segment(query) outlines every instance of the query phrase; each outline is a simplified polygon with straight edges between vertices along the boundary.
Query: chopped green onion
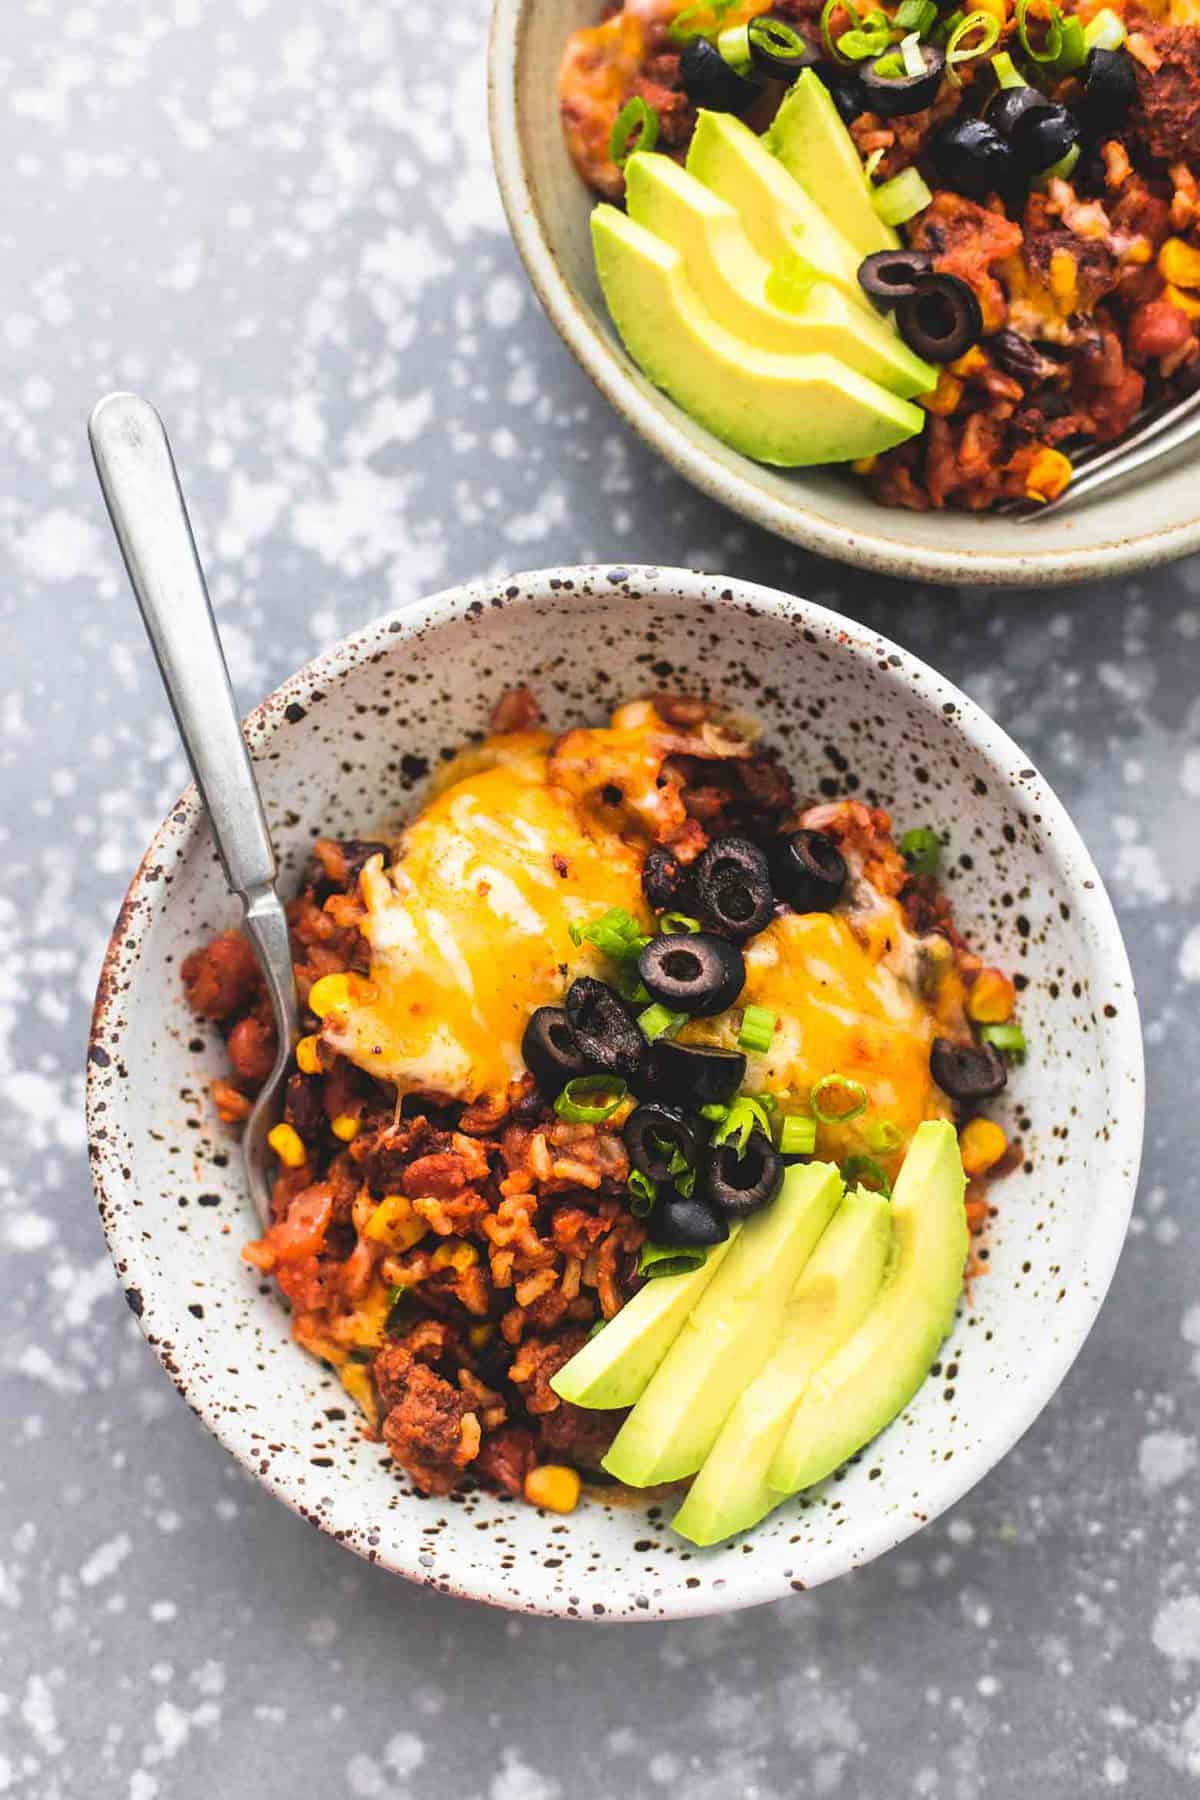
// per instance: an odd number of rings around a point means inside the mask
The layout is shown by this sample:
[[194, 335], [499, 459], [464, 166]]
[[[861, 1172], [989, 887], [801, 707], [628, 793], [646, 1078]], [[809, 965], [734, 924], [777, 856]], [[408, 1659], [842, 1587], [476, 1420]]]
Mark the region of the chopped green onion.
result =
[[832, 1073], [823, 1077], [813, 1086], [810, 1096], [812, 1111], [818, 1121], [825, 1124], [841, 1124], [857, 1118], [866, 1110], [868, 1101], [867, 1091], [861, 1082], [838, 1073]]
[[920, 34], [913, 30], [901, 39], [899, 48], [905, 71], [908, 76], [918, 78], [926, 74], [926, 65], [920, 42]]
[[944, 45], [957, 27], [966, 16], [963, 10], [957, 9], [941, 20], [934, 31], [934, 41]]
[[891, 22], [882, 11], [874, 10], [858, 26], [841, 34], [836, 43], [844, 58], [853, 61], [861, 61], [879, 56], [886, 50], [891, 39]]
[[1055, 75], [1070, 74], [1081, 67], [1086, 60], [1088, 52], [1083, 25], [1075, 15], [1064, 19], [1062, 29], [1062, 44], [1055, 66]]
[[[864, 164], [864, 173], [868, 181], [872, 180], [877, 169], [886, 155], [886, 148], [880, 145], [870, 153]], [[896, 58], [881, 59], [877, 66], [881, 73], [888, 74], [883, 66], [885, 62], [899, 62]], [[900, 72], [897, 66], [896, 74]]]
[[854, 1183], [878, 1193], [885, 1199], [890, 1199], [892, 1192], [891, 1184], [885, 1172], [878, 1162], [868, 1156], [857, 1154], [848, 1158], [841, 1166], [841, 1174], [847, 1186]]
[[785, 1116], [781, 1122], [778, 1147], [782, 1155], [811, 1155], [816, 1149], [816, 1119], [794, 1114]]
[[566, 1084], [555, 1102], [554, 1109], [558, 1117], [570, 1123], [598, 1123], [610, 1117], [619, 1107], [626, 1096], [627, 1086], [623, 1080], [605, 1075], [588, 1075], [574, 1078]]
[[1116, 50], [1126, 42], [1127, 28], [1123, 19], [1109, 8], [1103, 8], [1095, 14], [1084, 28], [1084, 40], [1088, 50], [1097, 49]]
[[938, 15], [938, 10], [935, 0], [903, 0], [893, 18], [893, 27], [905, 31], [915, 30], [920, 36], [924, 36], [936, 22]]
[[713, 1103], [700, 1107], [700, 1117], [710, 1122], [720, 1123], [728, 1117], [729, 1110], [728, 1106], [718, 1103]]
[[1025, 52], [1033, 61], [1044, 64], [1056, 62], [1062, 47], [1062, 16], [1057, 6], [1051, 6], [1046, 22], [1046, 32], [1040, 48], [1035, 47], [1029, 32], [1029, 15], [1031, 0], [1017, 0], [1015, 15], [1019, 39]]
[[832, 35], [832, 20], [835, 13], [839, 10], [846, 12], [858, 26], [859, 15], [851, 0], [824, 0], [819, 23], [820, 34], [829, 57], [835, 62], [844, 63], [850, 59], [841, 53]]
[[755, 1103], [766, 1113], [772, 1115], [778, 1110], [778, 1101], [775, 1095], [769, 1092], [763, 1092], [754, 1097]]
[[738, 1041], [738, 1050], [762, 1054], [768, 1050], [778, 1021], [775, 1012], [753, 1005], [747, 1005], [744, 1010]]
[[905, 832], [899, 840], [899, 847], [905, 858], [909, 870], [913, 875], [924, 876], [936, 874], [939, 864], [942, 844], [937, 833], [932, 827], [918, 827]]
[[999, 1050], [1009, 1061], [1022, 1062], [1027, 1054], [1027, 1041], [1021, 1028], [1014, 1024], [993, 1024], [981, 1026], [979, 1030], [979, 1039]]
[[586, 942], [591, 944], [605, 955], [617, 961], [635, 961], [650, 941], [632, 915], [623, 908], [613, 907], [591, 923], [582, 925], [577, 921], [569, 925], [569, 934], [573, 943], [578, 946]]
[[686, 1168], [675, 1180], [675, 1185], [679, 1194], [686, 1198], [692, 1197], [696, 1180], [696, 1169]]
[[862, 1134], [871, 1149], [877, 1153], [888, 1154], [900, 1148], [903, 1142], [903, 1134], [895, 1124], [888, 1120], [872, 1120], [862, 1128]]
[[871, 199], [876, 214], [885, 224], [893, 226], [906, 222], [929, 205], [933, 197], [931, 191], [915, 166], [911, 165], [894, 177], [872, 190]]
[[637, 1272], [648, 1279], [689, 1272], [702, 1266], [706, 1259], [707, 1251], [699, 1247], [692, 1248], [673, 1245], [655, 1245], [648, 1242], [641, 1247]]
[[[765, 73], [782, 79], [798, 71], [812, 59], [812, 53], [804, 37], [785, 21], [771, 17], [756, 17], [745, 27], [753, 61], [757, 60]], [[753, 52], [759, 53], [755, 60]]]
[[721, 19], [734, 3], [734, 0], [696, 0], [696, 3], [687, 5], [675, 16], [669, 27], [669, 36], [675, 44], [682, 45], [697, 37], [712, 37], [718, 32]]
[[656, 1001], [638, 1015], [638, 1024], [648, 1041], [653, 1042], [666, 1035], [673, 1035], [686, 1021], [688, 1014], [671, 1011]]
[[662, 914], [658, 922], [658, 929], [661, 934], [695, 934], [701, 931], [701, 922], [692, 916], [677, 912], [667, 912]]
[[759, 1100], [743, 1094], [736, 1097], [727, 1110], [725, 1118], [713, 1133], [711, 1141], [714, 1146], [720, 1146], [736, 1140], [736, 1150], [739, 1157], [743, 1154], [752, 1132], [757, 1129], [770, 1139], [771, 1133], [769, 1114]]
[[1062, 158], [1040, 173], [1036, 180], [1036, 185], [1042, 186], [1054, 179], [1069, 179], [1079, 159], [1081, 146], [1077, 143], [1070, 146]]
[[630, 1198], [630, 1210], [634, 1216], [640, 1218], [648, 1216], [653, 1207], [657, 1194], [656, 1184], [640, 1170], [633, 1170], [629, 1176], [627, 1185]]
[[608, 149], [610, 159], [619, 169], [623, 169], [628, 158], [636, 151], [651, 151], [657, 142], [659, 133], [658, 113], [640, 96], [635, 95], [627, 101], [614, 121], [610, 134]]
[[393, 1331], [410, 1322], [416, 1311], [416, 1299], [410, 1288], [397, 1284], [390, 1289], [388, 1299], [388, 1310], [385, 1322], [385, 1331]]
[[786, 311], [795, 312], [801, 311], [815, 283], [822, 278], [822, 271], [799, 251], [785, 253], [771, 268], [765, 282], [765, 297], [772, 304]]
[[998, 87], [1002, 89], [1014, 89], [1028, 85], [1015, 66], [1011, 56], [1008, 52], [1000, 52], [991, 59], [991, 65]]
[[716, 41], [716, 47], [723, 60], [738, 74], [745, 75], [751, 67], [752, 60], [747, 24], [742, 24], [729, 27], [721, 31]]
[[590, 1341], [600, 1333], [604, 1328], [608, 1321], [601, 1317], [593, 1323], [588, 1332], [586, 1341]]
[[[1000, 23], [992, 14], [981, 11], [970, 12], [954, 29], [946, 42], [946, 63], [950, 79], [957, 85], [962, 85], [955, 69], [957, 64], [978, 58], [991, 50], [1000, 37]], [[979, 41], [964, 48], [963, 41], [977, 32], [983, 33]]]

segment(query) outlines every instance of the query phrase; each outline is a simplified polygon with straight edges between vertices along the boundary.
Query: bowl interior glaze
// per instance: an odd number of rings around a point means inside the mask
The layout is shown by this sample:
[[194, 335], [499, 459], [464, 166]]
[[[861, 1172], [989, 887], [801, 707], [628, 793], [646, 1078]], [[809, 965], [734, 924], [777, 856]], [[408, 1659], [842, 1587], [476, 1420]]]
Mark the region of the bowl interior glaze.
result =
[[725, 447], [649, 383], [625, 354], [608, 317], [593, 268], [588, 222], [595, 199], [578, 178], [565, 148], [558, 114], [557, 71], [570, 31], [600, 19], [601, 0], [494, 0], [489, 71], [492, 145], [500, 189], [516, 243], [538, 296], [560, 334], [617, 412], [681, 473], [705, 492], [767, 530], [838, 560], [903, 577], [961, 584], [1042, 585], [1115, 574], [1164, 562], [1200, 546], [1200, 488], [1187, 450], [1128, 486], [1035, 524], [958, 511], [917, 513], [879, 506], [849, 472], [771, 470]]
[[594, 1619], [668, 1617], [747, 1605], [826, 1580], [899, 1542], [963, 1493], [1034, 1419], [1078, 1351], [1106, 1290], [1127, 1225], [1140, 1148], [1142, 1094], [1137, 1008], [1118, 928], [1092, 863], [1060, 806], [1015, 746], [964, 696], [889, 642], [833, 614], [760, 588], [676, 571], [596, 569], [544, 573], [445, 594], [366, 629], [296, 675], [254, 714], [247, 727], [288, 886], [318, 833], [379, 835], [414, 807], [426, 773], [486, 722], [504, 686], [529, 680], [555, 726], [600, 719], [618, 700], [655, 688], [708, 693], [755, 715], [783, 751], [803, 793], [852, 796], [892, 809], [899, 827], [931, 821], [950, 829], [949, 885], [962, 929], [985, 953], [1019, 977], [1031, 1061], [1014, 1075], [1004, 1113], [1032, 1165], [999, 1186], [988, 1266], [943, 1353], [943, 1377], [928, 1381], [906, 1413], [839, 1478], [771, 1517], [746, 1540], [700, 1554], [669, 1534], [662, 1503], [616, 1502], [599, 1489], [567, 1520], [477, 1493], [447, 1501], [414, 1498], [379, 1446], [360, 1437], [353, 1409], [332, 1375], [293, 1344], [283, 1304], [238, 1256], [255, 1229], [234, 1140], [215, 1122], [206, 1088], [224, 1066], [218, 1034], [200, 1028], [183, 1005], [179, 966], [190, 948], [237, 919], [193, 789], [181, 798], [149, 848], [118, 922], [97, 1003], [89, 1091], [92, 1150], [105, 1227], [131, 1306], [179, 1389], [226, 1446], [281, 1498], [361, 1554], [421, 1582], [509, 1607]]

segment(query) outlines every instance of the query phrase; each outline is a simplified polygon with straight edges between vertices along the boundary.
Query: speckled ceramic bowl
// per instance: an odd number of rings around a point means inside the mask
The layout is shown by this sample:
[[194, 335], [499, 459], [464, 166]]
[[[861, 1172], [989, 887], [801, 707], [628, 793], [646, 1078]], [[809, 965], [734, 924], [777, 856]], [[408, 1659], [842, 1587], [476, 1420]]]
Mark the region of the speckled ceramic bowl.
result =
[[1168, 561], [1200, 546], [1200, 482], [1196, 482], [1194, 451], [1120, 492], [1029, 526], [1005, 518], [948, 513], [915, 514], [878, 505], [848, 471], [774, 471], [723, 446], [647, 381], [624, 353], [608, 317], [592, 264], [588, 222], [594, 199], [578, 177], [566, 152], [558, 116], [557, 71], [570, 32], [601, 17], [602, 0], [494, 0], [489, 75], [492, 146], [500, 189], [516, 243], [537, 294], [559, 333], [619, 415], [693, 484], [755, 523], [808, 548], [861, 567], [909, 578], [961, 584], [1040, 585], [1122, 573]]
[[219, 1037], [198, 1027], [184, 1006], [179, 970], [186, 951], [236, 919], [194, 790], [188, 790], [160, 829], [135, 877], [112, 940], [96, 1007], [89, 1090], [91, 1148], [104, 1223], [122, 1284], [151, 1344], [189, 1404], [248, 1469], [304, 1516], [369, 1559], [434, 1587], [514, 1608], [591, 1619], [662, 1618], [745, 1606], [824, 1581], [894, 1546], [970, 1488], [1036, 1418], [1079, 1350], [1109, 1284], [1131, 1209], [1142, 1131], [1142, 1065], [1136, 1001], [1118, 927], [1093, 865], [1064, 811], [1019, 750], [963, 695], [891, 643], [832, 613], [761, 588], [673, 570], [595, 568], [542, 573], [449, 592], [380, 622], [330, 650], [284, 685], [249, 720], [248, 731], [287, 882], [320, 832], [378, 834], [413, 806], [427, 768], [487, 722], [490, 705], [507, 684], [529, 680], [556, 726], [599, 719], [618, 700], [656, 686], [707, 692], [753, 712], [784, 750], [802, 791], [884, 802], [902, 824], [933, 821], [950, 828], [949, 882], [964, 931], [1019, 978], [1032, 1057], [1012, 1082], [1007, 1112], [1032, 1165], [1004, 1182], [985, 1275], [943, 1353], [944, 1371], [843, 1477], [782, 1508], [743, 1541], [700, 1553], [669, 1533], [663, 1509], [596, 1490], [571, 1518], [555, 1518], [483, 1493], [430, 1502], [411, 1494], [379, 1446], [365, 1441], [337, 1380], [291, 1341], [285, 1308], [238, 1256], [255, 1229], [235, 1143], [215, 1122], [205, 1090], [224, 1064]]

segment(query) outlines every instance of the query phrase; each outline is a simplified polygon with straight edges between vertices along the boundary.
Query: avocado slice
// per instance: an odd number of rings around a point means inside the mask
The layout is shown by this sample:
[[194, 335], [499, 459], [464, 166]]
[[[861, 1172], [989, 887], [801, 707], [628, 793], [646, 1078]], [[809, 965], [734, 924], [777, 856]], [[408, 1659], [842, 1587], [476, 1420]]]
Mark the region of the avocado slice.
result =
[[588, 1408], [613, 1409], [632, 1407], [639, 1399], [698, 1300], [712, 1280], [735, 1240], [741, 1225], [732, 1226], [728, 1239], [710, 1249], [703, 1263], [693, 1270], [649, 1280], [607, 1324], [550, 1380], [551, 1388], [566, 1401]]
[[688, 154], [686, 170], [737, 212], [754, 249], [771, 266], [789, 253], [798, 251], [826, 273], [863, 310], [875, 314], [857, 280], [861, 255], [766, 146], [763, 140], [733, 115], [701, 110]]
[[592, 212], [591, 225], [598, 275], [615, 325], [633, 361], [686, 412], [730, 447], [761, 462], [788, 467], [853, 460], [874, 455], [918, 434], [925, 420], [921, 410], [826, 354], [794, 356], [758, 350], [724, 329], [705, 308], [687, 281], [681, 255], [613, 206], [601, 205]]
[[747, 1221], [730, 1253], [690, 1316], [604, 1458], [603, 1468], [629, 1486], [640, 1487], [689, 1476], [699, 1468], [746, 1383], [753, 1378], [775, 1345], [789, 1294], [842, 1196], [842, 1182], [835, 1166], [815, 1163], [791, 1167], [774, 1202]]
[[667, 156], [655, 152], [632, 155], [625, 168], [627, 209], [632, 219], [681, 252], [688, 281], [712, 316], [736, 336], [759, 349], [787, 354], [826, 353], [906, 399], [936, 387], [937, 370], [910, 351], [893, 326], [849, 299], [829, 281], [817, 281], [795, 311], [773, 304], [765, 292], [771, 267], [753, 248], [735, 210]]
[[787, 93], [766, 136], [766, 146], [805, 189], [813, 201], [833, 220], [861, 257], [897, 246], [900, 239], [879, 217], [872, 202], [870, 187], [855, 143], [837, 111], [829, 91], [811, 69], [805, 69]]
[[734, 1406], [673, 1523], [674, 1529], [698, 1545], [709, 1545], [755, 1524], [783, 1498], [766, 1484], [768, 1470], [802, 1394], [813, 1374], [850, 1336], [867, 1316], [882, 1283], [892, 1244], [891, 1209], [884, 1196], [861, 1188], [847, 1193], [800, 1276], [788, 1302], [779, 1345]]
[[969, 1241], [963, 1200], [965, 1180], [954, 1126], [947, 1121], [928, 1121], [918, 1126], [891, 1197], [895, 1249], [878, 1298], [864, 1323], [813, 1378], [802, 1397], [768, 1473], [768, 1485], [781, 1495], [795, 1492], [824, 1478], [881, 1431], [907, 1404], [923, 1382], [955, 1317]]

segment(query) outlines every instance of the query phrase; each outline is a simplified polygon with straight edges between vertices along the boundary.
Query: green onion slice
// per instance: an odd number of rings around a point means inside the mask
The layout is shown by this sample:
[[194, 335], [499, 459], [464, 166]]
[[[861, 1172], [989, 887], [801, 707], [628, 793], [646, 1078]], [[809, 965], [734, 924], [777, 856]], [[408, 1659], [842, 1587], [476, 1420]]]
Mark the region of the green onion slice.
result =
[[1081, 146], [1077, 143], [1070, 147], [1063, 157], [1042, 172], [1036, 179], [1036, 185], [1041, 186], [1056, 178], [1065, 180], [1069, 178], [1079, 159]]
[[700, 1117], [709, 1122], [720, 1123], [727, 1119], [730, 1109], [725, 1105], [718, 1103], [711, 1103], [700, 1108]]
[[794, 1114], [786, 1116], [781, 1120], [778, 1147], [782, 1155], [811, 1155], [816, 1149], [817, 1121], [813, 1118]]
[[675, 45], [682, 45], [697, 37], [712, 37], [718, 33], [721, 20], [736, 0], [696, 0], [696, 3], [687, 5], [675, 16], [669, 27], [669, 36]]
[[675, 1178], [675, 1185], [679, 1194], [686, 1198], [691, 1198], [694, 1192], [697, 1171], [686, 1167], [683, 1172]]
[[[962, 85], [956, 71], [956, 65], [983, 56], [994, 47], [1000, 36], [1000, 23], [991, 13], [976, 11], [967, 14], [955, 27], [946, 42], [946, 59], [949, 76], [956, 85]], [[981, 34], [976, 41], [967, 44], [965, 40], [975, 37], [977, 33]]]
[[894, 226], [905, 222], [926, 208], [932, 201], [932, 192], [915, 166], [911, 165], [894, 177], [872, 190], [871, 199], [876, 214], [887, 225]]
[[[864, 173], [868, 181], [872, 180], [876, 171], [886, 155], [886, 149], [882, 145], [871, 152], [864, 164]], [[897, 76], [901, 72], [898, 59], [893, 57], [880, 59], [876, 66], [880, 73], [890, 77], [893, 73]], [[897, 63], [896, 71], [890, 71], [884, 66], [888, 63]]]
[[935, 0], [903, 0], [893, 18], [893, 27], [902, 31], [915, 31], [921, 36], [926, 36], [938, 18], [938, 10]]
[[1010, 1061], [1019, 1062], [1023, 1061], [1027, 1053], [1027, 1041], [1021, 1028], [1014, 1024], [990, 1024], [979, 1027], [979, 1036], [981, 1040], [997, 1049]]
[[627, 1093], [627, 1085], [623, 1080], [605, 1075], [579, 1076], [568, 1082], [555, 1101], [554, 1110], [559, 1117], [570, 1123], [598, 1123], [608, 1118], [619, 1108]]
[[593, 1323], [588, 1332], [586, 1341], [590, 1341], [600, 1333], [604, 1328], [608, 1321], [601, 1317]]
[[636, 961], [650, 940], [642, 931], [638, 922], [625, 908], [613, 907], [595, 920], [583, 925], [576, 921], [569, 926], [569, 934], [573, 943], [579, 946], [586, 942], [591, 944], [605, 955], [617, 961]]
[[991, 65], [998, 87], [1002, 89], [1014, 89], [1028, 85], [1017, 69], [1010, 54], [1006, 52], [1000, 52], [991, 59]]
[[721, 31], [716, 41], [716, 47], [723, 60], [738, 74], [745, 75], [750, 70], [752, 62], [748, 26], [744, 23], [728, 27]]
[[957, 9], [941, 20], [934, 30], [934, 41], [944, 45], [957, 27], [966, 16], [963, 10]]
[[891, 1183], [881, 1165], [873, 1157], [857, 1154], [848, 1158], [841, 1166], [842, 1177], [848, 1188], [853, 1182], [880, 1194], [886, 1199], [890, 1199], [892, 1192]]
[[785, 311], [796, 313], [802, 310], [815, 283], [823, 278], [822, 271], [799, 251], [792, 251], [784, 254], [771, 268], [766, 278], [764, 290], [767, 301]]
[[874, 10], [856, 27], [841, 34], [836, 43], [844, 58], [853, 62], [878, 57], [886, 51], [891, 40], [891, 22], [882, 11]]
[[[1044, 64], [1056, 62], [1062, 50], [1062, 16], [1057, 6], [1051, 6], [1048, 17], [1044, 21], [1046, 27], [1045, 34], [1040, 46], [1035, 46], [1030, 34], [1030, 12], [1031, 0], [1017, 0], [1015, 15], [1019, 39], [1025, 52], [1033, 61]], [[992, 42], [996, 41], [999, 30], [998, 24]]]
[[937, 833], [932, 827], [918, 827], [905, 832], [899, 840], [899, 846], [912, 875], [925, 876], [936, 874], [939, 864], [942, 844]]
[[786, 64], [799, 70], [811, 57], [811, 53], [804, 37], [785, 21], [770, 17], [758, 17], [751, 20], [746, 27], [748, 45], [754, 46], [782, 75]]
[[630, 1210], [635, 1217], [642, 1218], [648, 1216], [653, 1207], [657, 1194], [656, 1184], [640, 1170], [632, 1170], [629, 1176], [627, 1185], [630, 1198]]
[[654, 1278], [689, 1272], [702, 1266], [706, 1259], [707, 1251], [700, 1247], [691, 1248], [674, 1245], [656, 1245], [648, 1242], [643, 1245], [639, 1256], [638, 1271], [643, 1277]]
[[839, 10], [849, 15], [857, 27], [861, 18], [851, 0], [824, 0], [819, 25], [822, 41], [831, 60], [843, 64], [851, 60], [848, 56], [843, 55], [833, 37], [832, 22], [834, 16]]
[[714, 1146], [735, 1142], [738, 1158], [743, 1155], [752, 1132], [759, 1128], [768, 1139], [772, 1136], [768, 1111], [758, 1099], [744, 1094], [736, 1097], [727, 1110], [726, 1116], [713, 1133], [711, 1141]]
[[1083, 25], [1077, 17], [1072, 16], [1063, 20], [1061, 49], [1055, 64], [1055, 75], [1070, 74], [1081, 67], [1086, 60], [1088, 52]]
[[662, 914], [658, 922], [659, 932], [664, 935], [675, 934], [695, 934], [701, 931], [701, 922], [692, 916], [677, 912], [667, 912]]
[[1084, 28], [1084, 38], [1087, 50], [1096, 49], [1116, 50], [1126, 42], [1127, 28], [1123, 19], [1109, 8], [1103, 8], [1095, 14]]
[[628, 159], [635, 151], [652, 151], [658, 140], [659, 121], [657, 112], [640, 96], [635, 95], [627, 101], [614, 121], [610, 134], [608, 149], [610, 161], [623, 170]]
[[868, 1102], [867, 1089], [857, 1080], [835, 1072], [822, 1077], [812, 1088], [810, 1096], [812, 1111], [818, 1121], [828, 1125], [843, 1124], [858, 1117], [866, 1110]]
[[638, 1015], [638, 1024], [648, 1041], [653, 1042], [661, 1037], [674, 1034], [686, 1022], [688, 1015], [671, 1011], [656, 1001]]
[[747, 1005], [744, 1010], [738, 1041], [738, 1048], [743, 1051], [762, 1054], [768, 1050], [778, 1021], [775, 1012], [753, 1005]]
[[862, 1134], [871, 1150], [879, 1154], [889, 1154], [899, 1149], [903, 1142], [903, 1134], [895, 1124], [888, 1120], [871, 1120], [862, 1129]]
[[918, 78], [926, 73], [926, 66], [920, 43], [920, 34], [913, 30], [900, 40], [899, 49], [905, 72], [910, 77]]

